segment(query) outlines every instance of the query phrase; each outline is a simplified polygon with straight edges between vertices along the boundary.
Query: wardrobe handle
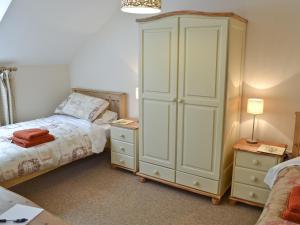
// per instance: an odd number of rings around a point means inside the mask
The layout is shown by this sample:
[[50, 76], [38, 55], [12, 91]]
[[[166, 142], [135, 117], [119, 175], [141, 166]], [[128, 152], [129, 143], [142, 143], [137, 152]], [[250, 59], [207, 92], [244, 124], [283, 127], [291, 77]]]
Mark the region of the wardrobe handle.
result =
[[178, 103], [183, 103], [185, 101], [182, 99], [178, 99]]
[[173, 98], [172, 101], [172, 102], [176, 102], [177, 100], [177, 98]]

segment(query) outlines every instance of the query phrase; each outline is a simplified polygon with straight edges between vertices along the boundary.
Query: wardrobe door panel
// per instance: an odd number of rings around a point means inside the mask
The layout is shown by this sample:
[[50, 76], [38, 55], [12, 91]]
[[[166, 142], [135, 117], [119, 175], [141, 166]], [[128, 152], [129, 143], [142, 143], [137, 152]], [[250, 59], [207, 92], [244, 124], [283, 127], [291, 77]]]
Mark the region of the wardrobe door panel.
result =
[[141, 64], [141, 77], [140, 84], [142, 97], [154, 99], [172, 100], [177, 97], [177, 77], [178, 55], [178, 18], [170, 18], [152, 23], [143, 24], [141, 28], [141, 51], [140, 53], [142, 57]]
[[175, 138], [176, 132], [176, 124], [172, 121], [176, 120], [176, 103], [172, 102], [157, 101], [149, 100], [143, 100], [143, 129], [142, 131], [143, 143], [140, 149], [140, 160], [174, 169], [175, 169], [175, 147], [176, 142]]
[[205, 19], [194, 17], [180, 17], [179, 63], [178, 103], [177, 155], [177, 169], [184, 172], [213, 179], [219, 179], [222, 146], [223, 128], [224, 98], [225, 94], [227, 42], [227, 30], [228, 20], [224, 19]]
[[[204, 28], [194, 28], [186, 29], [186, 33], [185, 52], [185, 71], [188, 76], [186, 76], [186, 94], [189, 96], [198, 96], [214, 98], [216, 97], [216, 89], [217, 67], [218, 29], [213, 27]], [[200, 73], [203, 76], [199, 76]]]

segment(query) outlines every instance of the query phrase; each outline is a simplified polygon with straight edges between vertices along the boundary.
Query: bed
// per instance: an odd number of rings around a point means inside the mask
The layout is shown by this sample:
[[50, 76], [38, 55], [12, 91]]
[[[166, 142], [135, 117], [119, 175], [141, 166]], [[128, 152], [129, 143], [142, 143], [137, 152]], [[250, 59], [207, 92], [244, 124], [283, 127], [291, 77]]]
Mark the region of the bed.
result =
[[296, 223], [290, 222], [283, 219], [281, 217], [282, 212], [285, 208], [287, 204], [287, 200], [290, 192], [293, 187], [300, 184], [300, 144], [300, 112], [296, 112], [296, 121], [294, 138], [293, 151], [293, 159], [287, 161], [272, 168], [268, 173], [264, 181], [271, 187], [271, 191], [268, 200], [265, 205], [264, 209], [256, 225], [296, 225]]
[[[104, 148], [109, 146], [110, 124], [104, 124], [98, 125], [82, 119], [64, 115], [54, 115], [49, 117], [0, 127], [0, 186], [8, 188], [53, 170], [59, 167], [94, 154], [103, 152]], [[55, 137], [55, 141], [36, 146], [31, 148], [25, 149], [11, 143], [10, 139], [14, 131], [20, 130], [29, 128], [44, 128], [49, 130]], [[72, 90], [73, 92], [104, 99], [109, 103], [108, 109], [119, 114], [119, 118], [126, 118], [126, 93], [108, 92], [76, 88]]]

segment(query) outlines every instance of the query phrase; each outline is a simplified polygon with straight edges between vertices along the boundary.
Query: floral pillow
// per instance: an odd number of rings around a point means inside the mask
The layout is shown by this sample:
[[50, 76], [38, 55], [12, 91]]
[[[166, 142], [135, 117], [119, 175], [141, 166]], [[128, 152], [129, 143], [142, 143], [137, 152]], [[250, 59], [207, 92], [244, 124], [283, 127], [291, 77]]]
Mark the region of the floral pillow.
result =
[[112, 122], [118, 119], [118, 114], [115, 112], [109, 111], [111, 110], [106, 110], [101, 116], [94, 121], [94, 123], [98, 125], [107, 124]]
[[78, 93], [73, 93], [57, 107], [54, 113], [57, 114], [62, 114], [72, 116], [78, 118], [87, 120], [92, 122], [93, 121], [108, 108], [109, 104], [110, 103], [100, 98], [93, 97], [85, 95]]

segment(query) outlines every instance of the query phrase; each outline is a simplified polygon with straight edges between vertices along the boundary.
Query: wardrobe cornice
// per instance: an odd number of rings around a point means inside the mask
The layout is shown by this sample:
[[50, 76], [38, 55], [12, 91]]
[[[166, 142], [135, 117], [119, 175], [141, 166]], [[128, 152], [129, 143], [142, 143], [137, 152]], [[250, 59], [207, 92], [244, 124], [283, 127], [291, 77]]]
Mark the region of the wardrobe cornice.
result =
[[248, 23], [248, 20], [232, 12], [206, 12], [190, 10], [184, 10], [180, 11], [176, 11], [164, 13], [157, 15], [149, 17], [137, 19], [135, 20], [140, 23], [143, 22], [148, 22], [157, 20], [168, 17], [174, 16], [189, 15], [193, 15], [215, 17], [231, 17], [236, 19], [242, 22], [247, 23]]

